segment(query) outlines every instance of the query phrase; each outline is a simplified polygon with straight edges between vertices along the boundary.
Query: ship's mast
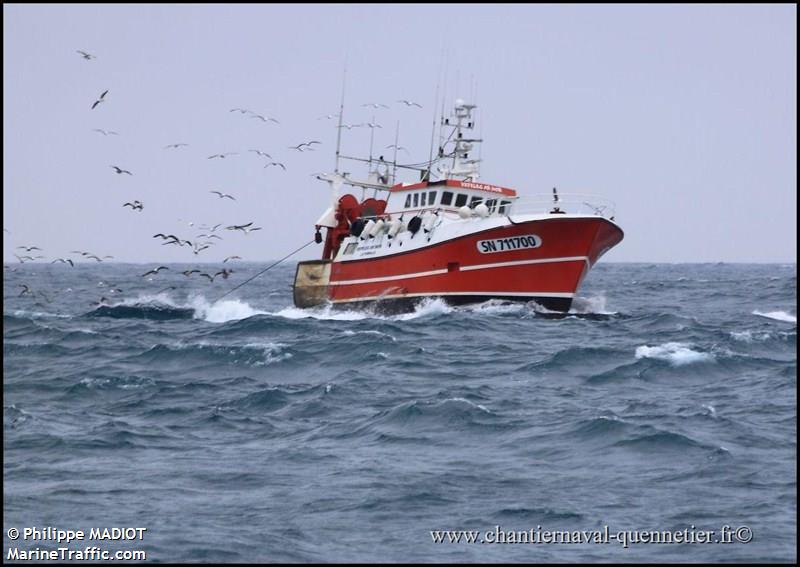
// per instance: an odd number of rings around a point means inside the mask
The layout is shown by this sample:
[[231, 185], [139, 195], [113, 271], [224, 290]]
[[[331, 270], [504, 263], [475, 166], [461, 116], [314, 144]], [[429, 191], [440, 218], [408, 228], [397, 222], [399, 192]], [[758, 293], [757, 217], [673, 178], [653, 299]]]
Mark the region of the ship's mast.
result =
[[[452, 129], [441, 151], [440, 158], [446, 158], [450, 163], [443, 163], [437, 168], [444, 178], [458, 178], [464, 180], [476, 180], [479, 176], [479, 168], [480, 158], [470, 158], [470, 153], [473, 149], [475, 144], [479, 144], [483, 140], [476, 138], [464, 137], [464, 131], [472, 131], [475, 127], [475, 121], [473, 117], [473, 111], [477, 105], [465, 103], [462, 99], [456, 99], [454, 111], [449, 118], [443, 119], [442, 125]], [[450, 152], [443, 151], [444, 147], [453, 144]]]
[[346, 64], [345, 66], [343, 76], [342, 91], [340, 105], [340, 110], [338, 115], [337, 136], [335, 174], [339, 174], [339, 164], [343, 117], [343, 110], [345, 93], [346, 75]]

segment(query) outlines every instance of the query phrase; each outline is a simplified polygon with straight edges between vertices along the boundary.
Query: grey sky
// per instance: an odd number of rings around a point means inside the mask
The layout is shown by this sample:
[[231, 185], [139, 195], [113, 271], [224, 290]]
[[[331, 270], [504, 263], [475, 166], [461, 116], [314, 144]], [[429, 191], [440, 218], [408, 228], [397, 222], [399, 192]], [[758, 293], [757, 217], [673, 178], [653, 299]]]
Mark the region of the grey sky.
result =
[[[559, 190], [603, 195], [617, 203], [617, 220], [627, 235], [603, 260], [669, 262], [704, 261], [796, 261], [797, 122], [796, 73], [796, 9], [795, 5], [629, 6], [455, 5], [144, 5], [4, 5], [3, 194], [4, 261], [13, 261], [16, 245], [38, 245], [49, 260], [77, 249], [113, 255], [120, 261], [218, 261], [232, 253], [257, 262], [280, 257], [313, 237], [313, 224], [328, 204], [327, 186], [310, 175], [334, 168], [335, 121], [318, 118], [338, 110], [345, 57], [348, 65], [344, 122], [376, 121], [376, 154], [394, 142], [395, 121], [400, 120], [400, 144], [409, 148], [412, 162], [428, 159], [434, 96], [444, 52], [448, 109], [456, 97], [469, 98], [475, 83], [483, 139], [481, 179], [530, 195]], [[200, 223], [242, 224], [251, 221], [265, 229], [248, 235], [224, 231], [225, 241], [198, 256], [151, 237], [158, 231], [192, 239]], [[344, 131], [343, 152], [366, 156], [370, 129]], [[267, 123], [229, 110], [240, 106], [278, 119], [281, 124]], [[247, 149], [263, 149], [288, 168], [263, 168], [263, 159]], [[287, 147], [315, 138], [324, 142], [313, 152], [297, 153]], [[135, 198], [145, 203], [141, 214], [121, 205]], [[419, 101], [424, 110], [397, 105], [399, 98]], [[318, 257], [322, 246], [315, 246], [296, 259]], [[391, 110], [362, 108], [368, 102], [386, 103]], [[236, 202], [209, 193], [211, 189], [233, 194]], [[105, 101], [92, 111], [91, 104], [108, 88]], [[115, 174], [111, 164], [130, 170], [133, 176]], [[206, 159], [221, 152], [240, 152], [224, 159]], [[102, 136], [94, 128], [118, 131], [120, 136]], [[173, 143], [189, 143], [189, 147], [163, 149]], [[75, 50], [97, 55], [86, 61]], [[344, 169], [363, 174], [358, 165]]]

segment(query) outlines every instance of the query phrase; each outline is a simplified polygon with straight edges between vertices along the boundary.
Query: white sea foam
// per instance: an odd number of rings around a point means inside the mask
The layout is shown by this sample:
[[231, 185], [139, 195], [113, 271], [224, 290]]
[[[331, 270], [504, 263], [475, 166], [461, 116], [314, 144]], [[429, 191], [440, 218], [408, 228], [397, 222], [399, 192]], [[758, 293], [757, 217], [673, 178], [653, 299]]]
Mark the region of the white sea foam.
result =
[[60, 314], [44, 312], [40, 312], [23, 310], [16, 310], [10, 313], [17, 318], [29, 318], [33, 319], [40, 318], [71, 318], [71, 315]]
[[325, 305], [320, 307], [308, 308], [303, 309], [292, 306], [287, 307], [271, 314], [275, 316], [283, 317], [289, 319], [297, 319], [312, 318], [320, 320], [338, 320], [343, 321], [360, 320], [368, 318], [381, 318], [367, 312], [352, 310], [342, 310], [334, 309], [329, 305]]
[[398, 320], [410, 320], [426, 316], [448, 313], [453, 311], [452, 307], [448, 306], [446, 302], [440, 298], [434, 299], [426, 299], [417, 306], [414, 312], [395, 316], [391, 318]]
[[288, 345], [281, 343], [269, 343], [249, 343], [243, 346], [246, 348], [261, 350], [264, 354], [264, 365], [266, 365], [287, 360], [293, 357], [293, 353], [283, 351]]
[[248, 343], [243, 345], [237, 344], [228, 344], [203, 340], [198, 342], [185, 342], [181, 341], [171, 345], [166, 345], [169, 350], [183, 350], [197, 348], [203, 349], [207, 348], [224, 349], [228, 349], [233, 354], [235, 349], [241, 349], [250, 350], [263, 353], [264, 357], [264, 361], [253, 364], [259, 366], [271, 364], [292, 358], [293, 354], [284, 350], [289, 346], [285, 343], [261, 342]]
[[125, 299], [113, 305], [136, 306], [145, 305], [147, 306], [160, 305], [173, 308], [180, 308], [184, 306], [178, 304], [165, 292], [154, 294], [147, 294], [139, 295], [138, 297]]
[[728, 334], [735, 340], [747, 343], [760, 342], [766, 341], [772, 338], [773, 334], [769, 332], [756, 332], [748, 330], [740, 332], [733, 331]]
[[439, 405], [442, 405], [448, 402], [458, 402], [463, 403], [487, 413], [491, 414], [492, 412], [487, 408], [481, 404], [477, 404], [466, 399], [461, 397], [457, 397], [453, 398], [448, 398], [442, 401]]
[[342, 336], [370, 335], [374, 336], [385, 337], [393, 342], [397, 341], [395, 337], [389, 334], [380, 331], [374, 330], [362, 330], [354, 331], [349, 329], [342, 332]]
[[505, 300], [490, 299], [490, 300], [474, 305], [465, 306], [461, 309], [468, 311], [483, 314], [497, 314], [518, 313], [523, 312], [530, 308], [525, 303], [504, 301]]
[[223, 323], [231, 321], [244, 319], [261, 314], [267, 314], [267, 312], [258, 310], [253, 308], [247, 303], [238, 299], [222, 300], [211, 304], [202, 296], [196, 296], [191, 299], [190, 307], [194, 308], [195, 312], [195, 318], [214, 323]]
[[699, 362], [714, 360], [713, 354], [699, 352], [688, 347], [692, 346], [682, 343], [670, 342], [660, 345], [651, 347], [645, 345], [637, 347], [635, 353], [636, 359], [649, 358], [667, 361], [674, 366], [679, 366]]
[[704, 408], [709, 416], [715, 418], [717, 417], [716, 411], [713, 405], [709, 404], [702, 404], [702, 408]]
[[322, 320], [329, 320], [348, 321], [368, 319], [393, 320], [405, 321], [425, 316], [451, 312], [451, 308], [441, 299], [426, 300], [419, 304], [413, 312], [399, 315], [380, 315], [364, 310], [347, 310], [336, 308], [329, 304], [323, 306], [303, 309], [291, 306], [271, 314], [273, 315], [293, 319], [312, 318]]
[[592, 297], [574, 297], [571, 308], [569, 311], [570, 314], [586, 314], [609, 315], [614, 315], [618, 312], [606, 310], [606, 297], [602, 295]]
[[794, 323], [797, 323], [796, 313], [795, 316], [784, 311], [774, 311], [765, 313], [757, 310], [753, 310], [752, 314], [763, 317], [779, 321]]

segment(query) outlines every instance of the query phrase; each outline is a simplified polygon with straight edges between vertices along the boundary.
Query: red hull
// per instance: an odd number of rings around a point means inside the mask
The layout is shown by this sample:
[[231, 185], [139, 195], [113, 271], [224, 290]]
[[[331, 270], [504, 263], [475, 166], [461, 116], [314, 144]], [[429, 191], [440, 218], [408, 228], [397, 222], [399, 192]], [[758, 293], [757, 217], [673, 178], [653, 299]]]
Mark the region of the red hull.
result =
[[[343, 304], [420, 299], [426, 297], [441, 297], [455, 303], [496, 298], [537, 301], [557, 310], [568, 310], [575, 292], [588, 271], [601, 255], [622, 240], [623, 233], [616, 225], [602, 218], [583, 217], [579, 218], [551, 218], [509, 225], [473, 233], [419, 249], [376, 258], [332, 262], [328, 296], [333, 303]], [[481, 254], [477, 241], [509, 238], [533, 234], [541, 238], [540, 247]], [[420, 232], [414, 238], [425, 238]]]

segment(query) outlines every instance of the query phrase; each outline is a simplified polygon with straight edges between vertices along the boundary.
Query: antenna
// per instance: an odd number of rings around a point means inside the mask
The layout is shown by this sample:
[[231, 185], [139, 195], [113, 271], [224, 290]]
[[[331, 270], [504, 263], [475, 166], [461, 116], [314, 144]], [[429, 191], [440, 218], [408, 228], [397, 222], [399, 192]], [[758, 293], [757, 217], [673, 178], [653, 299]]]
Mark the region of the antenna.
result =
[[394, 147], [393, 167], [392, 176], [392, 185], [394, 185], [396, 181], [397, 157], [398, 150], [399, 132], [399, 120], [397, 120], [396, 125], [396, 133]]
[[426, 174], [424, 174], [426, 178], [421, 179], [424, 181], [431, 181], [431, 174], [433, 163], [433, 157], [434, 139], [436, 128], [436, 107], [438, 103], [438, 100], [441, 76], [437, 80], [435, 99], [433, 105], [432, 128], [430, 146], [428, 165], [428, 169]]
[[373, 114], [372, 118], [372, 122], [373, 126], [370, 127], [371, 132], [370, 139], [369, 162], [369, 166], [371, 169], [372, 157], [373, 148], [374, 134], [374, 129], [375, 131], [374, 125], [376, 124], [375, 120], [375, 116]]
[[335, 173], [338, 174], [339, 170], [340, 150], [342, 129], [344, 99], [345, 95], [346, 73], [347, 63], [346, 60], [343, 73], [342, 92], [341, 96], [339, 117], [337, 131], [336, 161], [335, 168]]

